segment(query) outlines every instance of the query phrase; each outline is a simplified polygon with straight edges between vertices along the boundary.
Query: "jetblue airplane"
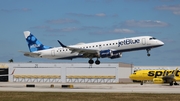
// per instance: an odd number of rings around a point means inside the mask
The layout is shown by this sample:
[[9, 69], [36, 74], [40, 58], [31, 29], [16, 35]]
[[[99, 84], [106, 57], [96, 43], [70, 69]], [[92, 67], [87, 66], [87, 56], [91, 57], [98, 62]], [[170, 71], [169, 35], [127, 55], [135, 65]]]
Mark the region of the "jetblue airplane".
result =
[[58, 40], [59, 44], [62, 46], [60, 47], [51, 47], [43, 45], [34, 35], [29, 32], [31, 31], [24, 31], [24, 33], [30, 52], [28, 52], [20, 51], [24, 53], [24, 56], [39, 58], [58, 59], [70, 59], [72, 60], [74, 58], [89, 58], [88, 64], [93, 64], [94, 62], [93, 58], [96, 58], [95, 64], [99, 65], [100, 63], [99, 58], [109, 58], [111, 59], [120, 58], [122, 57], [122, 53], [125, 52], [141, 50], [146, 50], [147, 52], [147, 56], [151, 56], [150, 55], [149, 51], [153, 48], [159, 47], [164, 45], [165, 44], [161, 41], [151, 36], [141, 36], [137, 37], [127, 38], [112, 40], [104, 41], [89, 43], [81, 43], [74, 45], [67, 46]]

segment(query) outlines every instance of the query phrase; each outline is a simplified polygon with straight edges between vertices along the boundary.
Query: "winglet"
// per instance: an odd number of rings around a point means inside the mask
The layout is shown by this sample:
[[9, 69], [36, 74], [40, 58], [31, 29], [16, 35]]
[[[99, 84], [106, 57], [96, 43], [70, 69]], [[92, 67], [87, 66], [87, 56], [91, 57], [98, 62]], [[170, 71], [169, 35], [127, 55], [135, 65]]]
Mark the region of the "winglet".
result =
[[67, 47], [67, 46], [63, 44], [58, 40], [57, 40], [59, 44], [63, 47]]

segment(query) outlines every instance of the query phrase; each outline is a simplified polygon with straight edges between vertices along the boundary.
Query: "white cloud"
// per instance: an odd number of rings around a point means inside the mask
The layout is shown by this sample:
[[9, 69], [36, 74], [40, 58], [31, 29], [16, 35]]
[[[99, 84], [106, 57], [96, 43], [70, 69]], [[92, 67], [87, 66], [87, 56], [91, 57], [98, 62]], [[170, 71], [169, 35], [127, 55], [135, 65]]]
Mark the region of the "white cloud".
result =
[[175, 11], [180, 10], [180, 5], [172, 5], [166, 6], [168, 5], [162, 5], [164, 6], [160, 6], [156, 7], [156, 9], [161, 10], [168, 10]]
[[65, 32], [69, 32], [78, 30], [80, 28], [74, 27], [69, 27], [65, 28], [62, 28], [61, 31]]
[[157, 21], [147, 20], [138, 20], [140, 21], [132, 20], [128, 20], [122, 23], [121, 24], [122, 27], [164, 27], [169, 26], [169, 24], [161, 21]]
[[37, 29], [47, 29], [51, 27], [47, 26], [43, 26], [45, 25], [41, 26], [35, 26], [30, 28]]
[[8, 12], [6, 13], [15, 12], [27, 12], [32, 10], [28, 8], [22, 8], [20, 9], [0, 9], [1, 12]]
[[88, 26], [76, 27], [72, 27], [58, 28], [53, 28], [49, 26], [41, 25], [43, 26], [37, 26], [31, 27], [29, 28], [36, 29], [41, 29], [45, 30], [49, 32], [71, 32], [75, 31], [88, 30], [92, 30], [103, 29], [101, 27], [93, 26]]
[[131, 33], [135, 33], [135, 31], [128, 29], [115, 29], [114, 28], [113, 33], [123, 33], [125, 34], [129, 33], [130, 34]]
[[157, 6], [156, 9], [161, 10], [166, 10], [170, 11], [174, 14], [176, 15], [180, 15], [180, 5], [165, 5], [161, 6]]
[[166, 2], [172, 2], [176, 0], [161, 0], [159, 1]]
[[27, 8], [23, 8], [19, 10], [23, 11], [31, 11], [31, 9]]
[[173, 11], [173, 14], [178, 15], [180, 15], [180, 11]]
[[99, 14], [95, 14], [95, 16], [101, 17], [105, 17], [107, 15], [103, 13], [97, 13]]
[[76, 13], [66, 13], [69, 15], [83, 17], [103, 17], [108, 16], [104, 13], [100, 13], [94, 14], [88, 14]]
[[75, 27], [69, 27], [65, 28], [61, 28], [57, 29], [58, 28], [52, 28], [46, 29], [46, 31], [51, 32], [70, 32], [79, 30], [79, 28]]
[[91, 34], [96, 35], [109, 34], [132, 34], [136, 33], [136, 31], [128, 29], [118, 28], [114, 29], [108, 30], [101, 30], [93, 32], [88, 33]]
[[52, 24], [60, 24], [73, 23], [78, 23], [78, 21], [77, 20], [69, 19], [59, 19], [55, 20], [48, 20], [45, 22]]

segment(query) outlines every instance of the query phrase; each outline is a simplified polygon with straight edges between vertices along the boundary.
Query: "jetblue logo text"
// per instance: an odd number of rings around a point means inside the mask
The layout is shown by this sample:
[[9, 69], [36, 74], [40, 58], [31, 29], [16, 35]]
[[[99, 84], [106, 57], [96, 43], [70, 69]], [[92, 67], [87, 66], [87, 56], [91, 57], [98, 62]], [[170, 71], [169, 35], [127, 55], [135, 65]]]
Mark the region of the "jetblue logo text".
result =
[[40, 45], [34, 44], [29, 47], [31, 48], [36, 48], [40, 47]]
[[135, 40], [131, 39], [125, 39], [127, 40], [119, 41], [118, 43], [118, 47], [125, 45], [135, 44], [140, 43], [140, 39], [133, 39]]

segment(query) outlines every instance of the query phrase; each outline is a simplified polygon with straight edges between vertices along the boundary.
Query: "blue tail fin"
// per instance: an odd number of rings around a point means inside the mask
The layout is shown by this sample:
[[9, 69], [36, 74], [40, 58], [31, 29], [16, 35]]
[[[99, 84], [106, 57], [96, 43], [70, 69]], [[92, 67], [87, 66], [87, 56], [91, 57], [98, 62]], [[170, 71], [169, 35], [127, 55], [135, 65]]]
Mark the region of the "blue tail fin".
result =
[[27, 41], [30, 52], [32, 52], [42, 50], [49, 49], [53, 47], [46, 46], [41, 43], [37, 38], [28, 31], [24, 31], [24, 33], [26, 40]]

